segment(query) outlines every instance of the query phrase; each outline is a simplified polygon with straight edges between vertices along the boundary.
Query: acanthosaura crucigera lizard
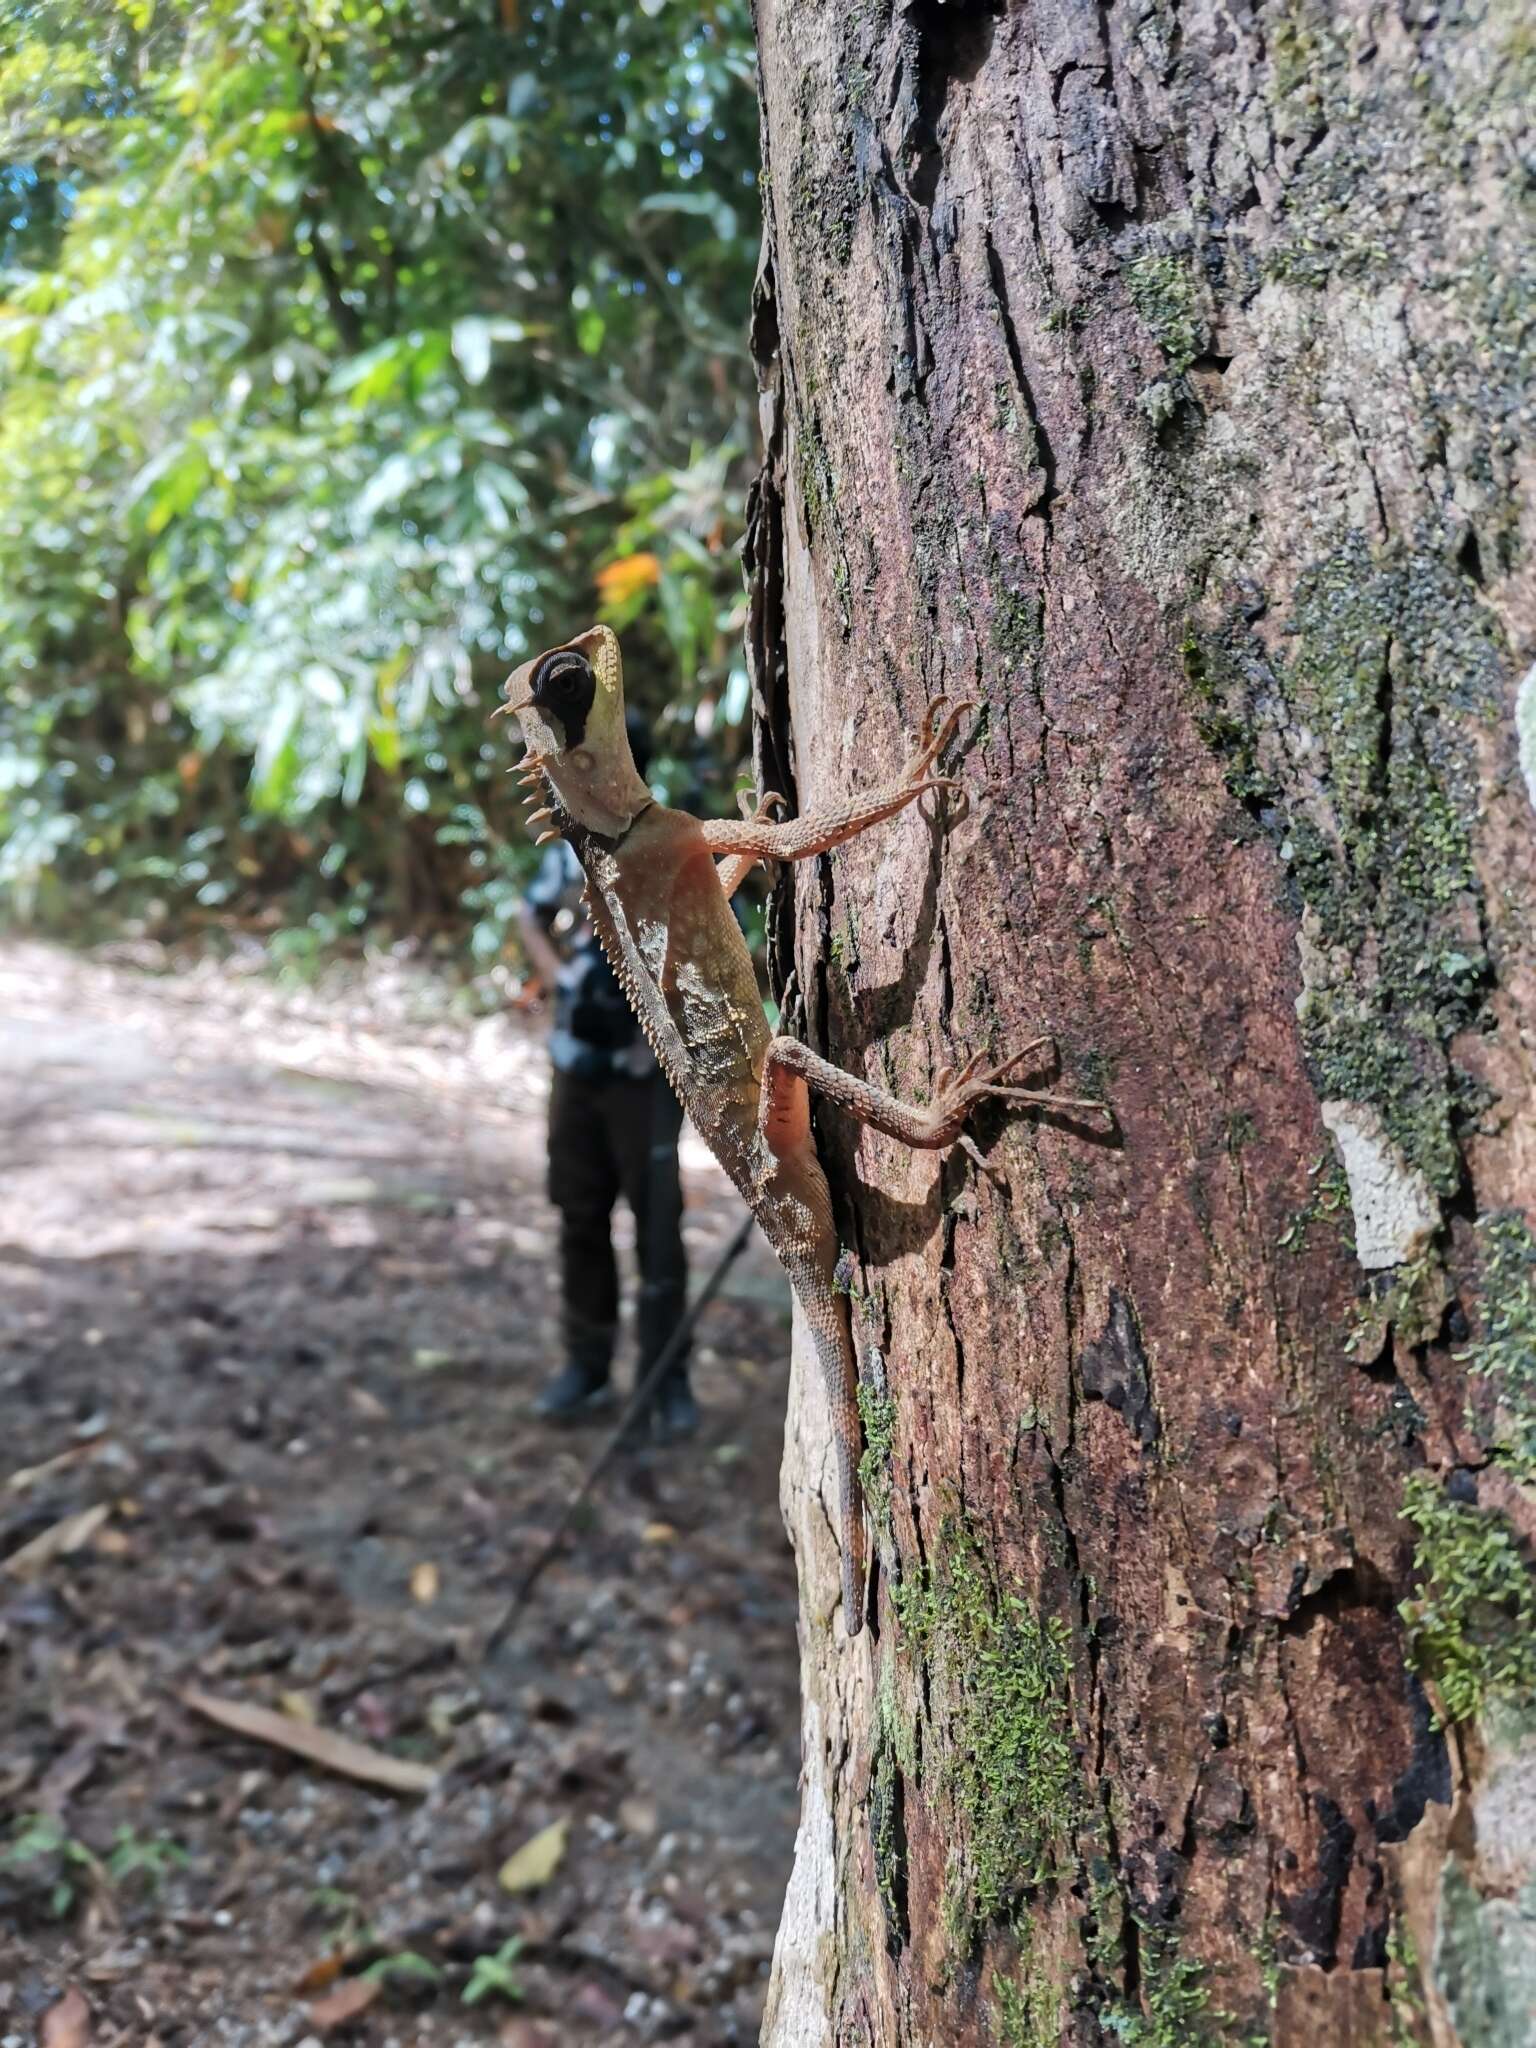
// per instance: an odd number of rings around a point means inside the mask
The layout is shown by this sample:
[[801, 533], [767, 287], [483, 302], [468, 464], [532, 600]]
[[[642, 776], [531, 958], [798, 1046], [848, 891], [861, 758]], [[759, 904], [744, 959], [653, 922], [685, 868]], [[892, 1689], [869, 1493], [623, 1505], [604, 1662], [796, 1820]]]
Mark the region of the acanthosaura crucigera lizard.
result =
[[633, 765], [625, 727], [621, 655], [614, 633], [600, 624], [516, 669], [505, 686], [506, 710], [518, 716], [529, 749], [517, 767], [527, 787], [549, 795], [531, 819], [570, 841], [587, 877], [586, 903], [594, 928], [651, 1045], [696, 1129], [741, 1193], [790, 1278], [810, 1330], [835, 1423], [841, 1522], [842, 1594], [846, 1632], [857, 1635], [864, 1621], [866, 1546], [859, 1482], [858, 1373], [845, 1297], [835, 1280], [839, 1250], [828, 1183], [816, 1153], [808, 1106], [811, 1089], [872, 1127], [916, 1148], [941, 1149], [957, 1142], [970, 1109], [985, 1098], [1101, 1116], [1105, 1106], [1008, 1085], [1015, 1073], [1039, 1070], [1052, 1041], [1043, 1037], [991, 1067], [979, 1055], [936, 1078], [931, 1107], [915, 1108], [830, 1064], [798, 1040], [770, 1033], [747, 945], [728, 903], [757, 860], [798, 860], [824, 852], [899, 812], [925, 792], [961, 786], [933, 771], [968, 704], [930, 703], [918, 745], [897, 782], [841, 805], [775, 824], [771, 814], [784, 800], [770, 793], [742, 820], [703, 819], [660, 805]]

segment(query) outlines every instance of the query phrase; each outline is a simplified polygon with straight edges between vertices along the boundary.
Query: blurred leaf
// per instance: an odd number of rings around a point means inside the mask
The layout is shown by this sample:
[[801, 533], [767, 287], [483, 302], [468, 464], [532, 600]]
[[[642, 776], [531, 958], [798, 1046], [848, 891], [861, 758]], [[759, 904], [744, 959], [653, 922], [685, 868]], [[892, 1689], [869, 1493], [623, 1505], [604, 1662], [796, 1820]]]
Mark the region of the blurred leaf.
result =
[[368, 1975], [343, 1979], [328, 1993], [311, 2003], [309, 2010], [309, 2022], [323, 2033], [340, 2027], [361, 2015], [381, 1994], [384, 1987], [382, 1979]]
[[648, 551], [641, 551], [609, 564], [598, 571], [594, 580], [604, 605], [622, 605], [658, 583], [661, 575], [661, 566], [656, 556]]
[[41, 2024], [40, 2039], [41, 2048], [89, 2048], [92, 2040], [92, 2024], [90, 2007], [83, 1994], [72, 1985], [45, 2013]]
[[488, 322], [482, 318], [464, 318], [455, 323], [452, 332], [452, 350], [468, 382], [473, 385], [483, 382], [490, 368], [491, 356], [491, 336]]
[[190, 1687], [179, 1695], [184, 1705], [233, 1733], [286, 1750], [345, 1776], [395, 1791], [420, 1794], [430, 1791], [438, 1781], [438, 1772], [425, 1766], [391, 1756], [322, 1727], [315, 1727], [245, 1702], [225, 1700]]
[[497, 1881], [503, 1890], [514, 1893], [539, 1889], [551, 1879], [564, 1857], [570, 1826], [569, 1817], [561, 1817], [534, 1836], [502, 1864]]
[[665, 191], [651, 194], [641, 201], [637, 210], [642, 213], [667, 212], [694, 215], [708, 220], [722, 241], [728, 241], [739, 232], [736, 210], [717, 195], [704, 191]]

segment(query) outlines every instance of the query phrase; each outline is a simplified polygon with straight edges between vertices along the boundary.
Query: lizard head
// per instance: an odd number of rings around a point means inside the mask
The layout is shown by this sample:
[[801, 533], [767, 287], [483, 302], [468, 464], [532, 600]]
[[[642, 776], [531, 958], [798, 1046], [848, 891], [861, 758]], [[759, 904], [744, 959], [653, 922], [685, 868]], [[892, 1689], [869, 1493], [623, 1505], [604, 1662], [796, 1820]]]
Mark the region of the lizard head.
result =
[[583, 828], [607, 838], [620, 837], [636, 815], [652, 801], [651, 792], [636, 770], [626, 729], [621, 655], [616, 637], [606, 625], [595, 625], [570, 641], [545, 652], [513, 672], [505, 687], [506, 708], [518, 717], [524, 737], [565, 810]]

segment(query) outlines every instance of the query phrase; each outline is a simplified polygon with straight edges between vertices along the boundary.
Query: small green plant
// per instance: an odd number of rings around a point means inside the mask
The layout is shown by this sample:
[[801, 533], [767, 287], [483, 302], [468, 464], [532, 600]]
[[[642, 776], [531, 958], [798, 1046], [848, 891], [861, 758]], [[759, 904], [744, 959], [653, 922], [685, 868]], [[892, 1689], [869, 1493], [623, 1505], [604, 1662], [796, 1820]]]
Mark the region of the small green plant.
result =
[[186, 1867], [190, 1861], [187, 1851], [163, 1833], [151, 1839], [138, 1837], [132, 1828], [122, 1825], [116, 1832], [113, 1847], [106, 1860], [106, 1869], [113, 1882], [119, 1885], [140, 1880], [148, 1891], [155, 1894], [173, 1870]]
[[385, 1984], [396, 1983], [413, 1983], [434, 1986], [442, 1982], [444, 1973], [439, 1966], [416, 1952], [407, 1950], [393, 1953], [380, 1958], [362, 1972], [363, 1978]]
[[311, 1890], [308, 1896], [310, 1908], [326, 1923], [326, 1939], [332, 1949], [345, 1952], [363, 1951], [373, 1945], [373, 1937], [361, 1903], [355, 1895], [342, 1887], [320, 1886]]
[[1059, 1997], [1054, 1988], [1035, 1979], [1026, 1968], [1018, 1979], [998, 1974], [993, 1976], [992, 1987], [996, 2035], [1003, 2048], [1048, 2048], [1059, 2039], [1058, 2017]]
[[523, 1988], [510, 1967], [523, 1948], [522, 1937], [512, 1936], [494, 1954], [477, 1957], [474, 1961], [469, 1979], [462, 1993], [462, 2003], [467, 2006], [476, 2004], [486, 1997], [497, 1994], [513, 2002], [521, 2001], [524, 1995]]
[[77, 1876], [80, 1871], [93, 1872], [101, 1868], [87, 1847], [69, 1835], [54, 1816], [37, 1812], [21, 1815], [14, 1825], [10, 1842], [0, 1852], [0, 1876], [10, 1875], [28, 1889], [45, 1893], [49, 1910], [55, 1918], [62, 1918], [71, 1910], [77, 1895]]

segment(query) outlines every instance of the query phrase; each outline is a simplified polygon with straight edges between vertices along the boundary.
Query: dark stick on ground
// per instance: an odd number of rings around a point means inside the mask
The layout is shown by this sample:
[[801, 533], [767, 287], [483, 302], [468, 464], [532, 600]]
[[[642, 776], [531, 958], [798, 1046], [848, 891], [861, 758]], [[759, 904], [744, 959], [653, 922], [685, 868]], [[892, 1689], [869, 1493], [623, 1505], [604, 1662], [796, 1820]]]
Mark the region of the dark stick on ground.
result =
[[486, 1661], [498, 1652], [512, 1632], [540, 1577], [561, 1547], [579, 1511], [606, 1469], [631, 1437], [635, 1423], [643, 1413], [650, 1398], [689, 1339], [701, 1313], [708, 1306], [749, 1237], [755, 1219], [748, 1211], [661, 1351], [638, 1382], [614, 1430], [586, 1472], [556, 1524], [518, 1582], [507, 1608], [485, 1640], [482, 1656]]

